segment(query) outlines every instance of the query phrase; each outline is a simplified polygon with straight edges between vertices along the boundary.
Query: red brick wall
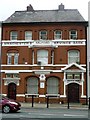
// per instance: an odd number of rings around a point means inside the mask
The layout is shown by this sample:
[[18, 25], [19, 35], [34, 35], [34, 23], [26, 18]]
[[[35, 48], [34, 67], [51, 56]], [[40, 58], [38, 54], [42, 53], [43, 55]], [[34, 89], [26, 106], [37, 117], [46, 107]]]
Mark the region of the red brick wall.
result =
[[[5, 40], [9, 40], [10, 38], [10, 31], [15, 30], [19, 31], [18, 32], [18, 40], [24, 40], [24, 34], [25, 30], [31, 30], [33, 33], [33, 40], [38, 40], [39, 38], [39, 31], [42, 30], [47, 30], [48, 32], [48, 39], [50, 40], [54, 39], [54, 30], [58, 30], [56, 29], [62, 30], [62, 39], [69, 39], [69, 30], [74, 29], [76, 29], [78, 32], [78, 39], [86, 39], [85, 36], [85, 27], [82, 25], [77, 24], [73, 25], [74, 24], [61, 24], [57, 23], [59, 24], [44, 24], [40, 25], [30, 24], [24, 24], [23, 27], [20, 23], [19, 25], [17, 24], [3, 26], [3, 32], [2, 39]], [[54, 48], [54, 64], [67, 64], [68, 62], [68, 53], [67, 55], [68, 50], [70, 50], [75, 49], [80, 51], [80, 64], [86, 64], [86, 50], [85, 46], [61, 46], [57, 48]], [[7, 52], [11, 50], [12, 51], [18, 51], [19, 55], [19, 64], [24, 64], [24, 57], [26, 62], [27, 61], [28, 64], [32, 64], [32, 50], [34, 50], [35, 54], [34, 53], [35, 61], [35, 65], [37, 62], [37, 50], [42, 49], [42, 48], [35, 48], [21, 47], [15, 47], [11, 46], [13, 47], [2, 47], [2, 64], [7, 64]], [[26, 92], [26, 82], [27, 78], [31, 76], [35, 76], [39, 78], [39, 75], [35, 75], [34, 73], [30, 73], [26, 72], [28, 73], [19, 73], [20, 80], [19, 81], [19, 86], [17, 86], [17, 93], [20, 94], [25, 94]], [[50, 75], [46, 75], [46, 79], [51, 76], [55, 76], [59, 78], [59, 84], [60, 82], [59, 91], [62, 96], [64, 94], [63, 87], [64, 87], [63, 78], [64, 77], [63, 73], [51, 73]], [[42, 68], [39, 66], [30, 67], [28, 66], [19, 67], [15, 66], [11, 67], [3, 66], [2, 69], [5, 70], [25, 70], [35, 70], [33, 69], [37, 70]], [[52, 48], [48, 47], [43, 47], [44, 50], [45, 49], [49, 51], [49, 58], [48, 63], [51, 64], [51, 54]], [[54, 70], [59, 70], [62, 68], [60, 67], [47, 66], [43, 68], [45, 69]], [[3, 79], [2, 86], [2, 92], [6, 94], [7, 94], [7, 86], [4, 86], [4, 81]], [[46, 87], [45, 85], [45, 89], [43, 89], [39, 88], [39, 94], [46, 94]], [[21, 97], [17, 97], [17, 100], [22, 101], [24, 101], [25, 98]], [[86, 82], [84, 82], [84, 94], [86, 94]], [[45, 100], [45, 98], [39, 98], [39, 100], [37, 98], [36, 101], [46, 101]], [[61, 101], [66, 101], [66, 99], [64, 98], [60, 98]], [[5, 74], [3, 72], [2, 77], [3, 78], [5, 78]], [[28, 98], [27, 97], [26, 101], [32, 100]], [[40, 81], [39, 79], [39, 83], [40, 85]], [[46, 82], [44, 83], [46, 84]], [[85, 78], [86, 80], [86, 77]], [[81, 94], [81, 91], [80, 92]]]

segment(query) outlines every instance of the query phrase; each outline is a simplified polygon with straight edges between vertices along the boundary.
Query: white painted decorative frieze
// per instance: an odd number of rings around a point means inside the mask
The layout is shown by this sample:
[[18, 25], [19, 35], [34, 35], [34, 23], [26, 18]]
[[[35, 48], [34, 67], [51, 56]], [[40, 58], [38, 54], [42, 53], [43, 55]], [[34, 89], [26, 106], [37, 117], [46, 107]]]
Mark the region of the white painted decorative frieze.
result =
[[73, 45], [71, 46], [75, 45], [73, 46], [77, 45], [75, 46], [80, 45], [86, 45], [86, 40], [84, 39], [80, 40], [16, 40], [12, 41], [8, 40], [3, 40], [2, 42], [2, 46], [28, 46], [29, 48], [34, 47], [43, 47], [44, 46], [51, 47], [66, 46]]

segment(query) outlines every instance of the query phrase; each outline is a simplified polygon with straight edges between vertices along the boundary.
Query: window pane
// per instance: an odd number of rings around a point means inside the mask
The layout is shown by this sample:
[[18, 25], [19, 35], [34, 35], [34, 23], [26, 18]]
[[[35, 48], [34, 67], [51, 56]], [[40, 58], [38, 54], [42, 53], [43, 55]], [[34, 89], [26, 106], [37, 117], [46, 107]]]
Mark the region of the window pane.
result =
[[80, 79], [80, 74], [76, 73], [74, 76], [75, 79]]
[[13, 64], [11, 63], [18, 64], [18, 58], [19, 54], [17, 53], [7, 53], [7, 64]]
[[46, 50], [39, 50], [37, 53], [37, 62], [40, 61], [42, 65], [44, 65], [48, 64], [48, 51]]
[[29, 79], [28, 77], [27, 84], [27, 94], [38, 94], [38, 79], [35, 77], [30, 77]]
[[13, 74], [14, 79], [15, 78], [19, 78], [19, 74]]
[[32, 40], [32, 31], [25, 31], [25, 40]]
[[15, 54], [14, 57], [14, 64], [18, 64], [18, 54]]
[[79, 58], [80, 60], [79, 55], [79, 51], [75, 50], [72, 50], [68, 52], [68, 63], [74, 63], [72, 62], [77, 63], [80, 61]]
[[11, 32], [10, 33], [10, 40], [17, 40], [17, 35], [18, 37], [17, 31], [13, 31]]
[[58, 94], [58, 79], [54, 77], [50, 77], [52, 78], [47, 79], [47, 94]]
[[39, 39], [46, 40], [47, 38], [47, 31], [40, 31], [39, 34]]
[[54, 34], [54, 39], [62, 39], [62, 32], [58, 30], [59, 31], [55, 31]]
[[7, 57], [7, 64], [12, 64], [12, 57], [13, 56], [9, 55]]
[[73, 74], [69, 74], [68, 72], [67, 77], [67, 79], [73, 79]]
[[69, 37], [70, 35], [70, 39], [77, 39], [77, 31], [75, 30], [71, 30], [70, 33]]
[[7, 79], [8, 78], [12, 78], [12, 74], [6, 74]]

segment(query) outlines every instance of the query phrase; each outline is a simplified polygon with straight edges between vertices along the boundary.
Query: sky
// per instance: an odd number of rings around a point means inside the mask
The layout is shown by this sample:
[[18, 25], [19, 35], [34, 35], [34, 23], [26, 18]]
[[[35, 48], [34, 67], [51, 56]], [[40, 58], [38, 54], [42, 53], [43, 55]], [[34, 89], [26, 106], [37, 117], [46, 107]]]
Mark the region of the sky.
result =
[[2, 0], [0, 3], [0, 21], [4, 21], [5, 20], [10, 16], [16, 11], [21, 11], [26, 10], [26, 7], [30, 4], [32, 5], [35, 10], [49, 10], [58, 9], [58, 5], [62, 4], [60, 3], [64, 4], [66, 10], [67, 9], [78, 9], [78, 10], [87, 22], [88, 18], [88, 3], [90, 0]]

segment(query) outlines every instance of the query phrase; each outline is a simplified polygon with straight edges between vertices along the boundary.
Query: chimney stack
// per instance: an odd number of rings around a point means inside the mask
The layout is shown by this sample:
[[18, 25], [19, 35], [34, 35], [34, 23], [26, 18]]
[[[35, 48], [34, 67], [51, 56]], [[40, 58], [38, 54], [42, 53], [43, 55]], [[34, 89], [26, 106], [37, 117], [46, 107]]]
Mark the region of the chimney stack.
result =
[[61, 3], [59, 6], [59, 10], [64, 10], [64, 5]]
[[28, 6], [27, 7], [27, 11], [32, 11], [33, 13], [34, 10], [31, 4]]

